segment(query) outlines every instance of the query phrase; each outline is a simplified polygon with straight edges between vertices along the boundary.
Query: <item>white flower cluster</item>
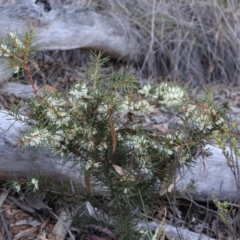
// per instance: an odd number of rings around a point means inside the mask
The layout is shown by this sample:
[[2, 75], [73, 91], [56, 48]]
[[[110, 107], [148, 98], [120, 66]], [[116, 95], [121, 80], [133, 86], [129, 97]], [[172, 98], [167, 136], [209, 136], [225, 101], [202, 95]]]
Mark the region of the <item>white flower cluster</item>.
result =
[[24, 49], [24, 44], [22, 42], [16, 34], [16, 33], [13, 32], [9, 32], [9, 34], [12, 39], [13, 40], [14, 40], [16, 46], [15, 47], [19, 48]]
[[9, 54], [12, 52], [10, 50], [6, 45], [2, 44], [0, 46], [0, 53], [1, 55], [0, 56], [3, 57], [9, 57]]
[[[97, 149], [102, 150], [107, 149], [106, 137], [104, 137], [100, 140], [96, 141], [97, 129], [92, 126], [92, 119], [86, 119], [86, 114], [83, 110], [85, 109], [81, 103], [84, 98], [91, 98], [94, 103], [94, 99], [85, 84], [77, 84], [74, 88], [70, 90], [68, 101], [62, 94], [53, 95], [44, 97], [45, 101], [35, 101], [33, 106], [42, 110], [45, 117], [46, 118], [48, 127], [41, 129], [37, 129], [23, 138], [24, 145], [33, 146], [37, 146], [41, 144], [45, 146], [52, 147], [58, 154], [63, 155], [67, 150], [67, 146], [69, 144], [78, 146], [91, 152]], [[108, 111], [108, 108], [101, 108], [104, 110]], [[72, 120], [76, 118], [78, 122]], [[87, 100], [85, 104], [89, 103]]]
[[[28, 181], [27, 185], [33, 187], [33, 190], [35, 193], [38, 189], [39, 191], [39, 184], [38, 186], [39, 181], [35, 178], [33, 178], [29, 181]], [[21, 189], [21, 186], [19, 182], [15, 181], [13, 181], [12, 183], [11, 181], [11, 185], [14, 190], [19, 193]]]
[[183, 98], [185, 97], [185, 91], [181, 88], [177, 86], [173, 86], [172, 84], [162, 83], [157, 87], [155, 89], [154, 86], [150, 85], [145, 85], [140, 91], [139, 89], [139, 93], [147, 97], [149, 97], [148, 96], [158, 100], [159, 103], [164, 104], [168, 107], [174, 107], [182, 105]]
[[148, 150], [150, 146], [151, 142], [152, 141], [149, 141], [145, 135], [131, 135], [121, 136], [119, 133], [118, 138], [118, 140], [121, 140], [121, 143], [127, 150], [125, 150], [131, 152], [131, 155], [134, 156], [134, 169], [131, 170], [131, 174], [133, 174], [137, 179], [139, 175], [143, 174], [147, 174], [148, 179], [152, 179], [153, 175], [152, 169], [153, 170], [150, 154]]
[[24, 136], [22, 139], [25, 144], [25, 145], [33, 147], [38, 146], [41, 144], [45, 146], [49, 146], [50, 144], [56, 146], [60, 146], [62, 141], [64, 140], [63, 133], [61, 130], [56, 131], [55, 134], [50, 132], [46, 129], [37, 129], [31, 133], [27, 136]]
[[[134, 101], [128, 97], [126, 97], [123, 101], [119, 101], [119, 99], [113, 99], [113, 102], [110, 103], [110, 105], [115, 105], [113, 104], [117, 102], [116, 106], [117, 106], [119, 112], [123, 114], [130, 112], [136, 115], [137, 116], [144, 114], [149, 114], [153, 109], [153, 107], [145, 100]], [[74, 88], [73, 89], [69, 91], [70, 96], [70, 100], [73, 106], [76, 108], [82, 107], [86, 109], [87, 105], [87, 103], [86, 99], [89, 99], [94, 97], [91, 95], [89, 90], [85, 84], [76, 84]], [[98, 108], [97, 109], [98, 113], [103, 114], [101, 115], [107, 114], [110, 108], [109, 104], [99, 104]], [[97, 92], [97, 90], [95, 90], [95, 95]]]
[[169, 149], [167, 146], [161, 145], [156, 145], [154, 146], [156, 150], [157, 149], [160, 153], [161, 151], [161, 154], [167, 155], [168, 157], [173, 155], [174, 153], [173, 149]]
[[128, 97], [126, 97], [124, 101], [118, 107], [121, 112], [125, 114], [129, 112], [130, 112], [136, 115], [137, 116], [144, 114], [148, 114], [152, 112], [153, 108], [146, 100], [140, 100], [136, 102], [134, 102]]
[[147, 148], [149, 144], [149, 140], [147, 140], [145, 136], [131, 135], [129, 135], [125, 140], [125, 146], [130, 147], [128, 148], [133, 148], [138, 152], [141, 154], [144, 153]]
[[181, 133], [177, 131], [175, 131], [175, 132], [171, 134], [167, 134], [165, 137], [164, 141], [160, 144], [158, 144], [154, 142], [152, 144], [153, 148], [158, 150], [159, 152], [159, 156], [162, 155], [163, 155], [168, 158], [172, 157], [177, 151], [178, 153], [178, 144], [181, 144], [183, 141], [184, 135]]
[[169, 133], [166, 137], [166, 141], [163, 142], [158, 144], [157, 142], [150, 140], [152, 139], [147, 139], [145, 135], [141, 136], [137, 135], [130, 135], [125, 138], [124, 143], [125, 146], [133, 151], [134, 151], [135, 165], [136, 163], [135, 169], [137, 169], [137, 172], [135, 171], [132, 173], [136, 175], [143, 174], [147, 174], [149, 180], [150, 179], [152, 178], [153, 174], [152, 170], [153, 168], [151, 160], [151, 152], [149, 152], [149, 150], [154, 149], [158, 151], [160, 156], [164, 155], [164, 156], [169, 158], [174, 155], [176, 149], [173, 147], [176, 141], [181, 141], [183, 137], [183, 135], [177, 132], [176, 131], [174, 135], [170, 134]]
[[69, 115], [69, 112], [67, 112], [67, 108], [69, 110], [67, 107], [68, 105], [66, 101], [61, 97], [56, 97], [58, 96], [52, 97], [53, 96], [50, 96], [46, 97], [47, 102], [52, 106], [50, 107], [48, 107], [45, 111], [47, 117], [58, 126], [60, 127], [63, 126], [68, 126], [71, 119]]
[[86, 84], [82, 83], [84, 84], [76, 84], [73, 89], [72, 88], [69, 92], [70, 95], [72, 95], [77, 98], [90, 98], [89, 93], [89, 91], [87, 87], [86, 88]]
[[156, 91], [156, 93], [158, 96], [159, 101], [161, 104], [165, 104], [168, 107], [173, 107], [177, 106], [182, 105], [182, 101], [185, 95], [185, 93], [182, 88], [181, 88], [177, 86], [170, 86], [172, 85], [165, 83], [161, 83], [163, 84], [160, 84]]
[[85, 166], [85, 170], [96, 170], [100, 167], [101, 167], [102, 164], [100, 162], [96, 162], [92, 159], [90, 159], [86, 162]]
[[105, 139], [103, 138], [101, 142], [96, 143], [95, 138], [96, 133], [97, 135], [97, 130], [94, 128], [89, 126], [88, 128], [87, 124], [84, 126], [78, 126], [77, 128], [73, 129], [71, 129], [71, 135], [67, 137], [70, 141], [71, 140], [75, 138], [71, 136], [81, 136], [81, 140], [77, 142], [84, 148], [91, 152], [95, 150], [95, 149], [102, 150], [107, 149], [107, 143]]
[[222, 126], [224, 123], [224, 119], [218, 116], [217, 115], [215, 110], [206, 106], [200, 107], [196, 105], [192, 104], [189, 104], [185, 106], [185, 111], [184, 109], [185, 115], [188, 119], [189, 117], [189, 124], [190, 122], [192, 128], [204, 132], [202, 133], [206, 133], [214, 128], [214, 126]]
[[141, 89], [137, 92], [147, 97], [150, 96], [152, 96], [152, 93], [151, 93], [153, 90], [153, 86], [149, 84], [147, 85], [146, 85]]
[[35, 178], [32, 178], [31, 181], [29, 181], [28, 185], [33, 187], [33, 191], [35, 192], [40, 189], [39, 188], [38, 184], [40, 182]]
[[18, 182], [14, 181], [13, 183], [12, 181], [12, 187], [15, 191], [19, 193], [21, 189], [21, 186]]

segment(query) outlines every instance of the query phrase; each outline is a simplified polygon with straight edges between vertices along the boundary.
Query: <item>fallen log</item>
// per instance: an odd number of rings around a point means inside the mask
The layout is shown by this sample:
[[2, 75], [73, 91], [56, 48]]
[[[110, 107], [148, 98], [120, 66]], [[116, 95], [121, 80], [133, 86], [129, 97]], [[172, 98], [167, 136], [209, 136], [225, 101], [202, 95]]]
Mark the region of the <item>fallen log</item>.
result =
[[[54, 155], [49, 149], [45, 148], [38, 149], [29, 147], [24, 150], [19, 145], [20, 136], [22, 131], [26, 129], [28, 126], [18, 121], [16, 121], [4, 111], [0, 111], [0, 177], [0, 181], [6, 181], [12, 179], [27, 179], [35, 176], [41, 174], [45, 177], [47, 182], [51, 182], [57, 184], [61, 184], [62, 181], [71, 181], [73, 184], [86, 189], [84, 179], [81, 175], [81, 163], [77, 164], [73, 161], [66, 161]], [[95, 187], [92, 190], [95, 195], [104, 195], [102, 194], [108, 190], [102, 186], [94, 184]]]
[[[72, 183], [85, 188], [85, 182], [83, 176], [81, 176], [81, 164], [74, 165], [74, 162], [68, 161], [64, 164], [64, 159], [60, 159], [53, 155], [49, 149], [42, 148], [38, 151], [33, 148], [27, 148], [25, 152], [18, 144], [21, 132], [28, 127], [19, 122], [17, 122], [5, 112], [0, 111], [0, 180], [4, 181], [8, 180], [12, 177], [21, 178], [32, 177], [40, 173], [44, 175], [49, 181], [59, 182], [63, 179], [71, 180]], [[181, 191], [183, 197], [192, 198], [198, 201], [204, 201], [211, 200], [213, 193], [217, 195], [219, 200], [228, 200], [235, 201], [238, 197], [238, 191], [234, 177], [220, 149], [216, 147], [210, 146], [209, 147], [213, 154], [208, 158], [205, 171], [202, 171], [202, 162], [199, 160], [191, 170], [184, 168], [181, 171], [182, 177], [176, 186], [177, 190]], [[107, 191], [107, 188], [100, 185], [96, 186], [94, 182], [93, 194], [100, 195]], [[195, 189], [187, 189], [187, 185], [194, 181]]]

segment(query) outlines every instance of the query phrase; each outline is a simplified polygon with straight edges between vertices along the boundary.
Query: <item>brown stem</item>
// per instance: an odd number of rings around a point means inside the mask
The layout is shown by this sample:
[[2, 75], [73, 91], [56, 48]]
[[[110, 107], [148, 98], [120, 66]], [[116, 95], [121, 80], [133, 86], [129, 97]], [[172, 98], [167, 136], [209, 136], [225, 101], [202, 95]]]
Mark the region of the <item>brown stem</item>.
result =
[[27, 75], [28, 78], [32, 87], [34, 95], [38, 98], [39, 98], [39, 95], [36, 89], [35, 84], [33, 80], [31, 72], [28, 64], [25, 64], [25, 67], [24, 67], [26, 71]]

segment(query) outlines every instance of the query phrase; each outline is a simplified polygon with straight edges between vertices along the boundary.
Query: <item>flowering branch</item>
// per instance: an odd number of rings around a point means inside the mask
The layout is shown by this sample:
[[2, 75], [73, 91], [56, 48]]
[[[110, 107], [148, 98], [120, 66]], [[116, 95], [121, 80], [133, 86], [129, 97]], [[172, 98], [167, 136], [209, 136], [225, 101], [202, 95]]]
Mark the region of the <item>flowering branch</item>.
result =
[[15, 74], [19, 72], [22, 68], [26, 71], [28, 79], [32, 87], [34, 95], [37, 97], [39, 97], [30, 69], [28, 64], [31, 56], [32, 51], [33, 53], [33, 48], [32, 43], [34, 31], [32, 30], [30, 31], [25, 33], [24, 37], [20, 38], [17, 34], [13, 32], [9, 32], [7, 36], [6, 42], [8, 42], [8, 45], [2, 44], [0, 44], [0, 58], [6, 58], [8, 61], [9, 68], [13, 68]]

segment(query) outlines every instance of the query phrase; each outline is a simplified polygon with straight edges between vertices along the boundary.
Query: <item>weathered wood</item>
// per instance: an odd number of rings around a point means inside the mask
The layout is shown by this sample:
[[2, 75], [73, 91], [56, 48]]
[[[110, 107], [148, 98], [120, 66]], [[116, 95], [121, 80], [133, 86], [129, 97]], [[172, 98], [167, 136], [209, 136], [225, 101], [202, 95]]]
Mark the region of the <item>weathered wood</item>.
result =
[[[36, 29], [34, 43], [37, 47], [38, 50], [66, 50], [78, 48], [85, 48], [93, 50], [99, 50], [104, 51], [113, 57], [125, 57], [132, 58], [138, 55], [139, 45], [135, 36], [131, 34], [130, 26], [127, 22], [123, 22], [118, 19], [106, 14], [107, 13], [102, 14], [86, 9], [74, 6], [71, 8], [57, 8], [48, 12], [43, 12], [43, 6], [35, 4], [34, 1], [18, 1], [15, 3], [0, 6], [0, 14], [1, 18], [0, 25], [0, 38], [10, 31], [16, 31], [20, 34], [32, 27]], [[6, 66], [0, 62], [0, 81], [4, 78], [9, 78], [12, 72], [6, 71]]]
[[[25, 150], [18, 146], [19, 141], [21, 132], [27, 128], [27, 126], [21, 123], [16, 121], [4, 111], [0, 111], [0, 181], [4, 181], [8, 180], [12, 178], [28, 178], [36, 176], [38, 174], [43, 174], [49, 182], [61, 183], [62, 180], [70, 180], [74, 184], [85, 188], [85, 183], [84, 179], [81, 175], [81, 164], [76, 164], [72, 161], [67, 161], [65, 164], [63, 159], [60, 159], [53, 155], [53, 154], [49, 149], [43, 148], [37, 150], [34, 148], [29, 147]], [[91, 190], [97, 195], [98, 195], [107, 190], [99, 186]]]
[[[229, 166], [228, 165], [227, 161], [222, 152], [222, 150], [215, 146], [210, 146], [209, 144], [208, 149], [212, 152], [212, 156], [208, 157], [205, 162], [205, 169], [202, 162], [203, 161], [198, 160], [192, 169], [183, 169], [182, 174], [183, 176], [177, 185], [177, 189], [186, 189], [182, 194], [189, 198], [193, 197], [192, 198], [199, 201], [203, 201], [212, 200], [214, 193], [221, 200], [228, 200], [235, 201], [239, 198], [238, 191], [240, 191], [240, 186], [237, 187], [236, 181], [234, 176]], [[187, 185], [193, 183], [194, 189], [187, 190]], [[235, 169], [239, 166], [236, 166]]]
[[[18, 178], [24, 177], [24, 178], [33, 176], [41, 172], [48, 180], [59, 182], [62, 178], [69, 179], [75, 184], [85, 187], [84, 179], [81, 175], [81, 164], [72, 167], [73, 163], [69, 161], [63, 165], [63, 160], [54, 157], [50, 150], [43, 148], [38, 152], [33, 148], [28, 148], [26, 152], [23, 151], [17, 144], [18, 144], [20, 132], [27, 127], [18, 122], [16, 122], [4, 112], [0, 112], [0, 180], [6, 180], [14, 176]], [[188, 184], [194, 181], [196, 188], [192, 190], [182, 191], [183, 196], [191, 197], [187, 194], [189, 192], [194, 200], [200, 200], [204, 201], [212, 199], [212, 195], [216, 194], [220, 200], [230, 200], [235, 201], [238, 197], [237, 189], [235, 179], [220, 149], [216, 147], [210, 146], [209, 147], [213, 154], [207, 161], [206, 170], [202, 172], [202, 164], [200, 159], [190, 171], [185, 169], [181, 170], [184, 175], [177, 185], [177, 190], [185, 189]], [[107, 191], [106, 188], [102, 188], [101, 186], [97, 186], [94, 190], [95, 194], [101, 194]]]

